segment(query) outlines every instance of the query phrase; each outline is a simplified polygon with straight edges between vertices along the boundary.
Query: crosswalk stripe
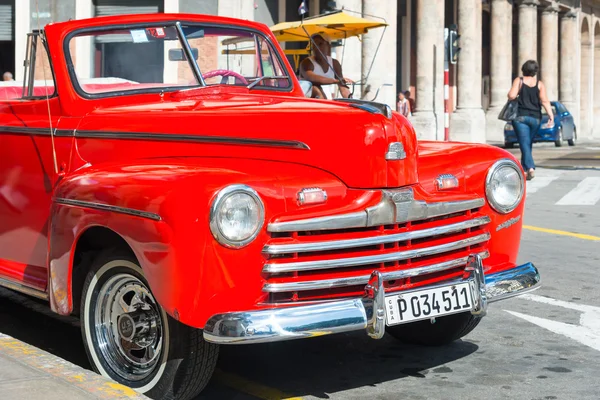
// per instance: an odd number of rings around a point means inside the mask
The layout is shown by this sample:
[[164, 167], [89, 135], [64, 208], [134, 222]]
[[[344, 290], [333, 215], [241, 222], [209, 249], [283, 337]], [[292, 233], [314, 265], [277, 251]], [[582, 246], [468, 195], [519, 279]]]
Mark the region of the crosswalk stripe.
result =
[[553, 175], [549, 176], [537, 176], [532, 180], [526, 182], [526, 194], [528, 195], [537, 192], [538, 190], [547, 186], [553, 181], [557, 179], [560, 175]]
[[587, 177], [580, 182], [577, 187], [570, 191], [557, 202], [556, 205], [595, 205], [600, 199], [600, 177]]

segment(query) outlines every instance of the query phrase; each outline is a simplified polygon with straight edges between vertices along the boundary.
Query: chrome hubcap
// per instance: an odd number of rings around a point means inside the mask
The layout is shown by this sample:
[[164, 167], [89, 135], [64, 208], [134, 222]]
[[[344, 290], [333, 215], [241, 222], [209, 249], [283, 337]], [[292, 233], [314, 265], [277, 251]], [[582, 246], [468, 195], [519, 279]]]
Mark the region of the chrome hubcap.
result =
[[100, 289], [95, 310], [95, 329], [99, 349], [103, 357], [113, 371], [122, 378], [131, 381], [139, 381], [147, 377], [151, 374], [158, 363], [162, 349], [163, 325], [159, 307], [144, 283], [134, 276], [127, 274], [119, 274], [110, 278]]

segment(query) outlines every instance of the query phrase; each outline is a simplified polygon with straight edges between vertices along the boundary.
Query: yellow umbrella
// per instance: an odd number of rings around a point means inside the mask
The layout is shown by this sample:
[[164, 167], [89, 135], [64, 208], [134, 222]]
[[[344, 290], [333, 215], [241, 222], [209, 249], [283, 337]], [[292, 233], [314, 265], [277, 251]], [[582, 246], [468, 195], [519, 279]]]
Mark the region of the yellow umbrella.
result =
[[[270, 28], [279, 42], [292, 42], [297, 41], [308, 42], [310, 36], [316, 33], [326, 34], [330, 40], [338, 40], [361, 35], [366, 33], [372, 29], [389, 26], [384, 22], [371, 20], [350, 15], [343, 11], [339, 11], [306, 19], [302, 21], [283, 22], [270, 27]], [[310, 45], [303, 49], [284, 49], [285, 53], [294, 57], [294, 62], [297, 68], [300, 56], [310, 54]], [[222, 44], [226, 46], [231, 45], [237, 45], [254, 40], [248, 37], [237, 37], [223, 40]], [[254, 49], [242, 49], [237, 47], [233, 49], [226, 49], [222, 50], [222, 54], [254, 54]]]
[[310, 36], [316, 33], [326, 34], [332, 40], [336, 40], [356, 36], [367, 33], [371, 29], [387, 26], [388, 24], [384, 22], [370, 20], [352, 16], [343, 11], [339, 11], [325, 15], [306, 19], [302, 21], [283, 22], [270, 27], [279, 42], [298, 41], [308, 41]]

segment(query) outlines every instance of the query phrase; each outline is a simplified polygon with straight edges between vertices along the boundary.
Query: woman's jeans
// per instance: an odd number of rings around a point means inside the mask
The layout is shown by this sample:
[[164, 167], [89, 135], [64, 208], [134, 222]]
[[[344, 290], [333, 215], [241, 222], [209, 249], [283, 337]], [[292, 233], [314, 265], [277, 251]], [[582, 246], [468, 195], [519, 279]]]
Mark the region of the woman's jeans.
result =
[[528, 116], [520, 116], [513, 120], [513, 125], [521, 151], [521, 163], [523, 168], [526, 172], [533, 168], [535, 170], [535, 166], [532, 154], [533, 137], [537, 134], [540, 124], [540, 120], [536, 118]]

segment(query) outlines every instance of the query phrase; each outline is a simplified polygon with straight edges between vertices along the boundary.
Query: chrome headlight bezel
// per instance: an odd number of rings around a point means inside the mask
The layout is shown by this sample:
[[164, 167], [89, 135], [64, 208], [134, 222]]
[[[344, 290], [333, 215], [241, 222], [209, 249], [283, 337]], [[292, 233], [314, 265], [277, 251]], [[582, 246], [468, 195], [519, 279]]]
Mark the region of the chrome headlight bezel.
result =
[[[221, 245], [230, 248], [239, 249], [251, 243], [257, 236], [264, 225], [265, 215], [264, 204], [256, 191], [252, 188], [243, 184], [234, 184], [221, 189], [217, 194], [211, 205], [210, 214], [210, 229], [213, 236]], [[257, 227], [251, 235], [242, 240], [232, 240], [225, 235], [222, 230], [218, 220], [218, 212], [222, 202], [231, 196], [239, 193], [242, 193], [250, 197], [256, 203], [258, 211], [258, 222]]]
[[[509, 159], [503, 159], [494, 163], [489, 169], [486, 177], [485, 188], [487, 200], [491, 207], [496, 211], [502, 214], [507, 214], [515, 210], [521, 202], [525, 193], [525, 179], [520, 167], [513, 161]], [[520, 192], [515, 202], [510, 206], [504, 206], [497, 203], [491, 185], [494, 175], [503, 168], [513, 168], [517, 173], [520, 180]]]

